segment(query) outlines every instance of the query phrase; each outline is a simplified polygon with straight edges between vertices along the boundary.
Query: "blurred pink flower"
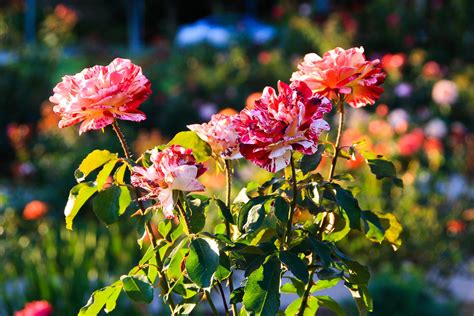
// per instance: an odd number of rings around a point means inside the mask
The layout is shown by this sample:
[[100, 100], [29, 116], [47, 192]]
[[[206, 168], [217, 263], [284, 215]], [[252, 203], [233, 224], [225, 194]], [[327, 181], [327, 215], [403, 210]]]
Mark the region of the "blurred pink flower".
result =
[[345, 101], [352, 107], [357, 108], [372, 104], [378, 99], [383, 91], [381, 85], [384, 81], [386, 76], [382, 71], [379, 60], [367, 61], [362, 47], [345, 50], [339, 47], [327, 52], [321, 57], [314, 53], [306, 54], [303, 62], [298, 65], [299, 71], [293, 73], [291, 81], [304, 81], [313, 91], [334, 101], [338, 100], [341, 95], [344, 95]]
[[141, 199], [146, 200], [159, 200], [158, 205], [162, 207], [165, 217], [170, 219], [175, 217], [173, 211], [175, 205], [173, 199], [173, 190], [189, 192], [194, 191], [204, 191], [204, 186], [196, 179], [207, 170], [202, 164], [196, 162], [191, 149], [186, 149], [178, 145], [172, 145], [160, 152], [156, 148], [151, 151], [150, 160], [152, 164], [148, 167], [143, 167], [137, 166], [133, 168], [131, 179], [132, 185], [140, 188], [148, 193]]
[[401, 156], [410, 156], [418, 152], [423, 144], [424, 140], [424, 134], [422, 129], [418, 128], [409, 133], [402, 136], [398, 141], [398, 151]]
[[53, 96], [49, 99], [52, 103], [56, 104], [53, 109], [61, 118], [59, 128], [70, 126], [82, 122], [79, 132], [80, 134], [86, 131], [100, 129], [113, 123], [114, 119], [141, 121], [146, 118], [144, 113], [138, 110], [141, 103], [151, 94], [150, 81], [143, 75], [140, 67], [135, 65], [128, 59], [115, 58], [108, 66], [96, 66], [88, 68], [73, 76], [65, 76], [62, 81], [55, 86]]
[[23, 309], [15, 312], [14, 316], [51, 316], [53, 313], [53, 307], [46, 301], [33, 301], [28, 303], [27, 303]]
[[236, 119], [234, 123], [240, 138], [240, 151], [243, 156], [268, 171], [275, 172], [287, 166], [290, 160], [291, 150], [299, 151], [304, 154], [312, 154], [316, 152], [319, 135], [330, 128], [328, 123], [322, 119], [324, 114], [330, 111], [332, 107], [331, 103], [325, 98], [321, 98], [313, 94], [305, 82], [295, 81], [290, 86], [282, 82], [278, 82], [278, 94], [272, 87], [266, 87], [260, 99], [256, 101], [253, 109], [244, 109]]
[[432, 95], [433, 100], [437, 103], [441, 105], [452, 105], [457, 101], [458, 97], [458, 89], [456, 83], [452, 81], [448, 80], [440, 80], [433, 86]]
[[369, 131], [374, 137], [379, 138], [385, 139], [387, 140], [393, 137], [394, 132], [392, 127], [391, 126], [388, 122], [384, 120], [378, 119], [379, 120], [374, 120], [369, 123], [368, 128]]
[[195, 132], [199, 137], [210, 145], [215, 154], [226, 159], [236, 159], [241, 157], [239, 150], [238, 136], [233, 123], [236, 116], [229, 116], [221, 114], [214, 114], [209, 123], [199, 124], [187, 125], [190, 130]]

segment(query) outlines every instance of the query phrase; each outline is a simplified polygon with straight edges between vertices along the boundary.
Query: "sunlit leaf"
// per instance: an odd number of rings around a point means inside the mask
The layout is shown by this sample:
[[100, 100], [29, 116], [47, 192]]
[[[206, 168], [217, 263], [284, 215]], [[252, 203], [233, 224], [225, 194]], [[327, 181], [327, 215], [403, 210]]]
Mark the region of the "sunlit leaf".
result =
[[81, 163], [79, 167], [75, 172], [75, 177], [78, 182], [84, 181], [87, 176], [93, 171], [98, 168], [110, 161], [118, 158], [117, 154], [109, 152], [108, 150], [95, 150], [88, 154], [88, 155]]
[[189, 148], [193, 150], [193, 155], [198, 162], [204, 162], [208, 160], [211, 156], [212, 151], [210, 146], [200, 138], [195, 132], [189, 131], [185, 131], [177, 134], [174, 137], [167, 145], [180, 145], [185, 148]]
[[105, 312], [109, 313], [114, 310], [116, 306], [116, 302], [121, 292], [122, 288], [122, 281], [117, 281], [111, 285], [100, 289], [93, 292], [90, 298], [85, 306], [81, 308], [78, 314], [80, 316], [98, 315], [105, 305]]
[[64, 213], [66, 218], [66, 228], [72, 230], [73, 221], [78, 212], [81, 208], [97, 190], [96, 185], [92, 182], [86, 182], [75, 185], [70, 191], [67, 203], [65, 207]]

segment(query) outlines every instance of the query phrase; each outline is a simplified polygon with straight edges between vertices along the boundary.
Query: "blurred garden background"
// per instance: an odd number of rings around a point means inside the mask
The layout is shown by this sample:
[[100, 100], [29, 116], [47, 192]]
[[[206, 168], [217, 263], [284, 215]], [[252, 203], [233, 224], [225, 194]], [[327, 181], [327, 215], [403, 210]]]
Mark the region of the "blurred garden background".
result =
[[[73, 315], [85, 304], [92, 291], [116, 279], [140, 257], [134, 224], [123, 221], [104, 228], [90, 209], [80, 212], [74, 232], [65, 230], [63, 211], [69, 188], [75, 183], [73, 172], [87, 153], [95, 148], [119, 151], [120, 147], [109, 130], [83, 135], [79, 146], [77, 127], [58, 130], [58, 120], [48, 99], [55, 84], [66, 74], [73, 74], [95, 64], [107, 64], [117, 56], [132, 59], [152, 82], [152, 96], [140, 107], [148, 116], [143, 124], [125, 123], [124, 129], [136, 154], [166, 141], [188, 124], [207, 121], [213, 113], [239, 111], [257, 97], [264, 86], [275, 86], [278, 79], [289, 78], [306, 52], [321, 54], [335, 47], [363, 46], [369, 59], [379, 58], [388, 75], [384, 93], [376, 105], [349, 113], [348, 128], [343, 137], [343, 145], [356, 143], [360, 150], [372, 150], [394, 161], [405, 185], [403, 190], [377, 186], [362, 158], [357, 156], [340, 164], [342, 168], [354, 171], [363, 182], [362, 189], [372, 193], [361, 202], [364, 208], [393, 211], [403, 225], [403, 244], [395, 254], [385, 245], [373, 247], [362, 236], [354, 235], [340, 246], [371, 267], [373, 274], [371, 289], [374, 297], [374, 315], [474, 315], [474, 32], [474, 6], [471, 0], [393, 0], [231, 1], [74, 0], [66, 1], [40, 0], [3, 0], [0, 6], [0, 315], [11, 315], [31, 301], [44, 300], [49, 302], [57, 315]], [[159, 306], [140, 306], [121, 299], [116, 313], [145, 315], [158, 312]], [[268, 175], [257, 167], [241, 164], [237, 178], [246, 181], [264, 181]], [[209, 172], [203, 181], [209, 190], [219, 191], [224, 185], [224, 174]], [[345, 295], [336, 298], [344, 303]]]

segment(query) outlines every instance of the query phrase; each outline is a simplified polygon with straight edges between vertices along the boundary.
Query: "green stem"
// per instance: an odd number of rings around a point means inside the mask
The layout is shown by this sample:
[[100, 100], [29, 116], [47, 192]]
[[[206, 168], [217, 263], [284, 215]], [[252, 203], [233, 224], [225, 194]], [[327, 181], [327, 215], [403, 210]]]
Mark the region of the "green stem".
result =
[[344, 122], [344, 101], [342, 97], [340, 97], [339, 102], [338, 100], [337, 106], [339, 114], [339, 122], [337, 135], [334, 154], [330, 168], [329, 174], [328, 181], [332, 181], [334, 175], [337, 162], [338, 156], [340, 149], [340, 145], [341, 141]]
[[[231, 160], [226, 159], [224, 160], [225, 164], [226, 186], [226, 198], [225, 202], [226, 206], [230, 209], [231, 201], [232, 177]], [[230, 223], [225, 219], [226, 231], [227, 237], [232, 240]], [[229, 290], [231, 294], [234, 290], [232, 275], [232, 270], [228, 278]], [[237, 308], [236, 304], [231, 304], [232, 315], [235, 316], [237, 315]], [[227, 305], [225, 301], [225, 297], [223, 297], [224, 304]], [[228, 309], [226, 307], [226, 313], [228, 313]]]
[[219, 314], [211, 298], [210, 292], [206, 290], [204, 292], [209, 305], [214, 315], [218, 316]]
[[219, 291], [220, 292], [224, 307], [225, 311], [225, 315], [227, 316], [231, 315], [229, 313], [229, 308], [227, 304], [225, 294], [222, 286], [220, 282], [217, 282], [217, 286]]
[[306, 287], [301, 303], [300, 307], [296, 316], [303, 316], [304, 314], [304, 312], [307, 306], [307, 302], [310, 294], [313, 283], [313, 279], [315, 271], [315, 269], [312, 269], [310, 272], [308, 284], [307, 283]]
[[191, 229], [191, 225], [190, 220], [187, 215], [183, 205], [181, 201], [181, 197], [179, 197], [176, 202], [177, 207], [181, 216], [184, 220], [186, 232], [187, 232], [186, 234], [188, 235], [192, 233]]
[[295, 164], [292, 152], [290, 158], [291, 174], [291, 178], [293, 195], [290, 207], [290, 211], [285, 232], [283, 242], [287, 245], [289, 241], [291, 233], [293, 215], [294, 215], [296, 208], [297, 192], [297, 188], [296, 171]]
[[[163, 299], [169, 291], [169, 287], [166, 275], [162, 272], [163, 268], [163, 263], [160, 257], [158, 249], [156, 249], [157, 243], [157, 239], [153, 232], [151, 225], [148, 220], [145, 225], [145, 230], [149, 240], [152, 246], [156, 252], [155, 257], [156, 255], [157, 266], [159, 267], [158, 271], [160, 278], [160, 285], [162, 289], [162, 293]], [[116, 120], [113, 121], [112, 127], [118, 138], [120, 142], [126, 158], [129, 160], [131, 159], [131, 153], [124, 136]], [[133, 187], [135, 195], [136, 195], [139, 208], [140, 215], [145, 215], [145, 209], [141, 200], [140, 199], [141, 195], [137, 187]], [[175, 304], [170, 293], [165, 301], [169, 304], [172, 314], [175, 308]]]

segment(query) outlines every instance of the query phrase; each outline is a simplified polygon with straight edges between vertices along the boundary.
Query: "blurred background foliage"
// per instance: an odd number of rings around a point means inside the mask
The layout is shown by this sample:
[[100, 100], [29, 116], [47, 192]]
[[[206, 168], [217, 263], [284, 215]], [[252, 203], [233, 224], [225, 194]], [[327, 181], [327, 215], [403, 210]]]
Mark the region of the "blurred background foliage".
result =
[[[70, 188], [73, 184], [73, 172], [83, 157], [94, 148], [120, 149], [109, 131], [85, 134], [80, 140], [75, 127], [60, 130], [48, 99], [54, 86], [62, 76], [96, 64], [107, 64], [116, 56], [132, 58], [151, 81], [153, 94], [142, 107], [148, 118], [143, 124], [125, 124], [124, 129], [137, 154], [168, 139], [191, 123], [207, 121], [217, 111], [238, 111], [257, 97], [265, 85], [275, 86], [278, 80], [287, 81], [306, 52], [322, 53], [335, 47], [364, 46], [369, 59], [379, 58], [388, 75], [383, 96], [375, 106], [350, 112], [343, 143], [360, 151], [373, 151], [394, 160], [405, 184], [403, 191], [392, 189], [389, 185], [377, 186], [362, 158], [357, 154], [341, 166], [363, 181], [361, 191], [370, 192], [361, 203], [365, 209], [394, 212], [404, 226], [402, 247], [394, 254], [386, 245], [374, 247], [356, 234], [340, 245], [373, 268], [374, 276], [375, 315], [458, 315], [463, 310], [472, 315], [474, 289], [462, 283], [451, 283], [452, 279], [473, 280], [474, 192], [474, 54], [474, 7], [471, 0], [285, 1], [172, 1], [12, 0], [0, 2], [0, 130], [0, 255], [4, 272], [0, 276], [0, 314], [10, 314], [31, 300], [48, 299], [58, 314], [72, 314], [84, 304], [92, 291], [127, 271], [138, 256], [134, 226], [123, 221], [107, 228], [103, 228], [90, 210], [83, 210], [78, 218], [82, 222], [73, 232], [65, 231], [62, 211]], [[237, 169], [236, 194], [245, 181], [264, 181], [268, 174], [242, 162]], [[217, 194], [224, 182], [223, 175], [212, 168], [203, 179], [210, 191]], [[122, 305], [122, 314], [141, 314], [158, 310], [159, 306]], [[383, 299], [387, 296], [399, 298], [398, 304]]]

